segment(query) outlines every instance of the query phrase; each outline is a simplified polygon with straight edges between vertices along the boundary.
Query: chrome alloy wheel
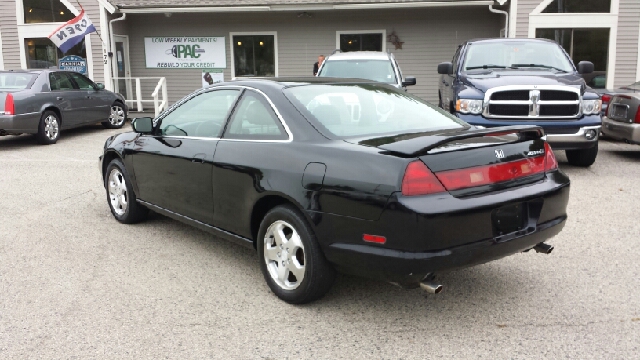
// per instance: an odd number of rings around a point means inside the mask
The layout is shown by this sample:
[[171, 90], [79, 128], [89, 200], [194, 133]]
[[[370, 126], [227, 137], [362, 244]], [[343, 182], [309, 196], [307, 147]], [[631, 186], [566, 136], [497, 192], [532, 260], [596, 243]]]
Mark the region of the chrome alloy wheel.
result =
[[125, 120], [125, 113], [123, 108], [119, 105], [113, 105], [111, 108], [111, 112], [109, 118], [109, 123], [114, 126], [119, 126], [123, 124]]
[[123, 175], [118, 168], [113, 168], [109, 175], [108, 182], [108, 188], [110, 203], [114, 211], [118, 216], [122, 216], [127, 210], [128, 204], [128, 196], [125, 179]]
[[269, 226], [265, 234], [264, 241], [264, 259], [266, 263], [267, 269], [270, 275], [279, 287], [285, 290], [291, 290], [295, 289], [300, 285], [304, 278], [306, 261], [304, 247], [300, 237], [294, 227], [284, 221], [278, 220]]
[[59, 127], [58, 122], [55, 116], [52, 115], [48, 115], [44, 120], [44, 132], [46, 137], [50, 140], [54, 140], [58, 137], [59, 131]]

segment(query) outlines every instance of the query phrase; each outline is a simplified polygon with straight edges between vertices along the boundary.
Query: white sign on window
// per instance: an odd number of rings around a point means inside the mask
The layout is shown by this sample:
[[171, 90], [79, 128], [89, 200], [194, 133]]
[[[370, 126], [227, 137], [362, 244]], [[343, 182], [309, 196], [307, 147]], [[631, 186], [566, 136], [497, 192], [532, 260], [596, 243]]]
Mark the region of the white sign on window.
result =
[[145, 46], [146, 68], [171, 68], [186, 69], [219, 68], [226, 68], [225, 37], [144, 37]]

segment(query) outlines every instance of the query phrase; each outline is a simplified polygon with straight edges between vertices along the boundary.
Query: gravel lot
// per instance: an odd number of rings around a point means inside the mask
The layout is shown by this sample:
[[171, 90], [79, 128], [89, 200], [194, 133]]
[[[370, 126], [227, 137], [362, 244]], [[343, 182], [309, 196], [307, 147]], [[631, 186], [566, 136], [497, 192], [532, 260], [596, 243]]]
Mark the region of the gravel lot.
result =
[[549, 242], [557, 247], [551, 255], [525, 253], [473, 268], [438, 276], [445, 290], [436, 296], [417, 290], [403, 290], [389, 284], [341, 275], [329, 295], [315, 303], [299, 307], [286, 304], [271, 294], [261, 275], [256, 253], [156, 214], [146, 223], [128, 226], [117, 223], [110, 214], [96, 162], [106, 137], [116, 132], [94, 126], [64, 133], [56, 146], [38, 146], [32, 136], [0, 137], [0, 358], [278, 358], [389, 358], [530, 358], [631, 359], [640, 357], [640, 147], [602, 140], [598, 161], [589, 170], [569, 166], [562, 152], [557, 153], [561, 167], [572, 179], [569, 219], [563, 232]]

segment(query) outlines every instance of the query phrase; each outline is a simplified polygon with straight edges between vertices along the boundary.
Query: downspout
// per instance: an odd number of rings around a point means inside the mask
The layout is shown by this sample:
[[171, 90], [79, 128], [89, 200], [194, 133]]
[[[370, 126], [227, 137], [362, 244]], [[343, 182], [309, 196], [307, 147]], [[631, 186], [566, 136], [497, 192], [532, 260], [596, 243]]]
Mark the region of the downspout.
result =
[[[109, 45], [110, 49], [109, 52], [110, 65], [111, 78], [113, 82], [114, 77], [114, 73], [113, 60], [114, 54], [113, 50], [115, 47], [115, 41], [113, 35], [113, 23], [117, 21], [121, 21], [126, 19], [126, 12], [125, 14], [124, 12], [120, 18], [113, 19], [109, 21], [109, 38], [110, 42]], [[114, 85], [113, 89], [115, 90], [115, 82], [116, 84], [115, 80], [113, 84]]]
[[499, 10], [493, 8], [493, 4], [492, 4], [490, 5], [489, 6], [489, 10], [493, 13], [501, 14], [505, 15], [505, 25], [504, 32], [505, 36], [503, 37], [508, 38], [509, 36], [508, 32], [509, 28], [509, 14], [507, 11]]

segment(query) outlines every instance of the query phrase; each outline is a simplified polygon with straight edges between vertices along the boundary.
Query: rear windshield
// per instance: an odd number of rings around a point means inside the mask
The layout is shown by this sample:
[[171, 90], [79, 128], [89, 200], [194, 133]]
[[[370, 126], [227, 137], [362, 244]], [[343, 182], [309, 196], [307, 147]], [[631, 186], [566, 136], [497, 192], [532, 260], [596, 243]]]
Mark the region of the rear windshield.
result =
[[447, 129], [463, 128], [468, 126], [465, 122], [410, 94], [387, 85], [378, 84], [315, 84], [291, 87], [284, 90], [285, 96], [322, 132], [328, 132], [329, 137], [337, 138], [360, 137], [426, 132]]
[[31, 83], [35, 76], [34, 74], [22, 73], [0, 73], [0, 89], [9, 90], [17, 90], [26, 89]]
[[325, 77], [350, 78], [356, 78], [369, 80], [392, 84], [396, 82], [396, 77], [390, 60], [333, 60], [325, 62], [321, 72], [318, 76]]

